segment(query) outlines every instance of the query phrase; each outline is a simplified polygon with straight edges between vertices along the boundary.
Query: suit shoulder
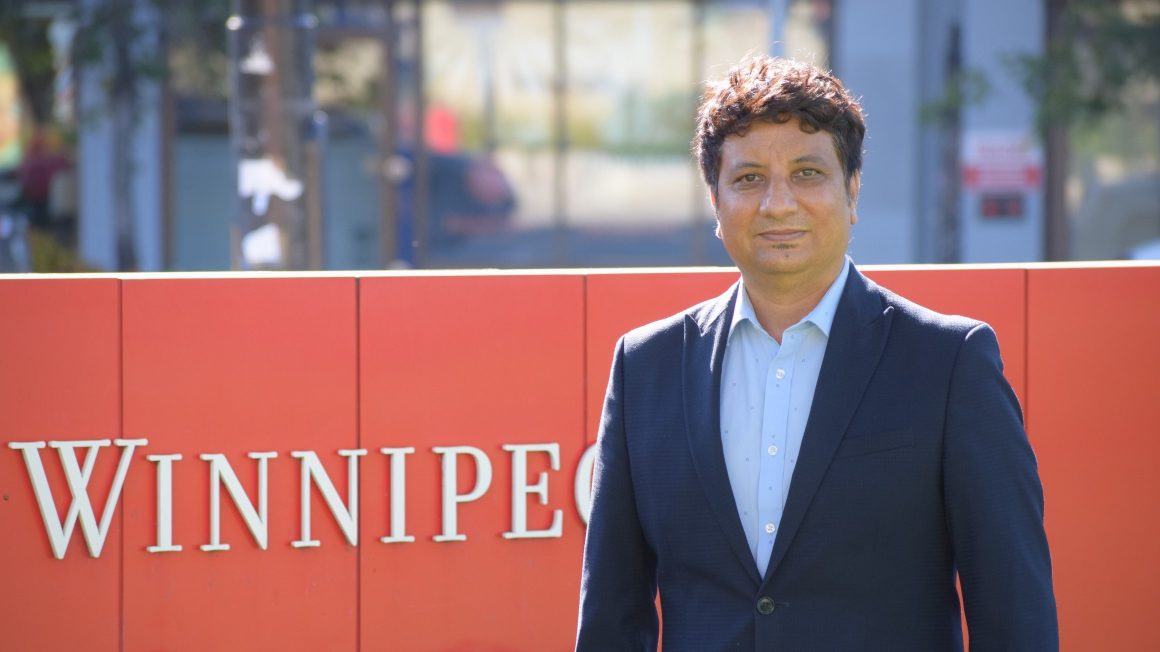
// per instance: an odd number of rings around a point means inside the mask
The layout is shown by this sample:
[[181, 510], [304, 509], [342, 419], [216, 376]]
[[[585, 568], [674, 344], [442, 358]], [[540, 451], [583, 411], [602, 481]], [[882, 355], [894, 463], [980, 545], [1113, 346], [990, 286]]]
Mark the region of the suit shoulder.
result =
[[895, 323], [937, 336], [941, 335], [956, 340], [962, 340], [967, 334], [981, 326], [991, 327], [982, 321], [962, 315], [941, 313], [904, 297], [886, 288], [875, 285], [874, 289], [880, 294], [885, 305], [893, 308]]
[[907, 355], [936, 366], [942, 361], [954, 368], [964, 359], [989, 360], [997, 364], [998, 369], [1002, 369], [1002, 359], [997, 335], [992, 327], [984, 321], [960, 315], [942, 313], [921, 305], [884, 288], [875, 286], [871, 289], [878, 293], [883, 303], [883, 309], [891, 312], [891, 340]]

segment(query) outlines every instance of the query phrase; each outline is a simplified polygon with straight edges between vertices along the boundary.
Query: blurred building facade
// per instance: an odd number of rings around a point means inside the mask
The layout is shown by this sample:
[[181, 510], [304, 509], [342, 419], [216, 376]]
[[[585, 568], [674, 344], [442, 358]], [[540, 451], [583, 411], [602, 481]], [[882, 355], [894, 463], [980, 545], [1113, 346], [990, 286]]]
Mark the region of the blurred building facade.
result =
[[[313, 104], [320, 112], [309, 135], [318, 153], [317, 203], [321, 217], [316, 267], [331, 269], [729, 264], [713, 233], [712, 209], [688, 147], [703, 80], [718, 77], [745, 54], [771, 51], [832, 68], [863, 101], [869, 125], [862, 190], [850, 253], [861, 263], [1034, 261], [1044, 259], [1044, 153], [1035, 122], [1035, 105], [1007, 68], [1012, 57], [1043, 52], [1047, 3], [991, 0], [843, 2], [835, 0], [316, 0], [310, 4]], [[228, 69], [249, 52], [194, 45], [191, 35], [172, 32], [164, 44], [173, 74], [165, 82], [146, 80], [134, 144], [136, 266], [148, 270], [208, 270], [246, 267], [236, 247], [240, 206], [237, 143], [231, 142]], [[1154, 84], [1137, 89], [1132, 116], [1116, 118], [1076, 149], [1067, 187], [1074, 258], [1117, 258], [1160, 233], [1160, 104]], [[77, 128], [78, 251], [95, 268], [116, 269], [115, 211], [108, 185], [109, 120], [95, 119]], [[102, 97], [100, 74], [80, 74], [76, 88], [80, 114]], [[165, 21], [141, 4], [142, 25]]]

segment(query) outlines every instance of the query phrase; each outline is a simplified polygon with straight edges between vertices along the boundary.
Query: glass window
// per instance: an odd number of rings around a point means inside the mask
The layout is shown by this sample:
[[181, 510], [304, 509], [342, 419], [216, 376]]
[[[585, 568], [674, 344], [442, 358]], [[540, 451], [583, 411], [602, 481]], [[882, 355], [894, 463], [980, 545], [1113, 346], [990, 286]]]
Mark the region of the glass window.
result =
[[[714, 264], [729, 262], [712, 237], [712, 210], [689, 147], [704, 78], [720, 75], [745, 54], [769, 51], [774, 31], [767, 1], [618, 0], [578, 0], [562, 2], [438, 0], [420, 3], [422, 100], [399, 112], [401, 154], [416, 161], [414, 188], [402, 191], [401, 222], [416, 221], [420, 267]], [[826, 61], [829, 1], [796, 0], [788, 2], [783, 35], [790, 55]], [[413, 153], [415, 137], [421, 127], [425, 147]]]

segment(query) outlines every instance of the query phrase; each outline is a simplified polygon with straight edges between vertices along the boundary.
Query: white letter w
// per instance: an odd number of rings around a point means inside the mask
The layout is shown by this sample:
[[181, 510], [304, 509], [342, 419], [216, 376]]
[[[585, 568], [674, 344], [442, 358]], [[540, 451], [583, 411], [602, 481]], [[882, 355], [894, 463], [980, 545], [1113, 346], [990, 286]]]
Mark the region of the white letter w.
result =
[[[58, 559], [63, 559], [75, 525], [79, 516], [82, 532], [90, 554], [94, 558], [99, 557], [125, 480], [134, 449], [147, 444], [145, 439], [115, 439], [112, 443], [123, 449], [106, 503], [98, 525], [88, 493], [88, 485], [99, 449], [110, 445], [110, 439], [65, 442], [59, 441], [48, 441], [48, 447], [57, 449], [72, 497], [72, 501], [62, 524], [40, 457], [40, 449], [45, 447], [45, 442], [9, 442], [9, 448], [21, 450], [54, 555]], [[88, 448], [82, 468], [78, 463], [75, 448]]]

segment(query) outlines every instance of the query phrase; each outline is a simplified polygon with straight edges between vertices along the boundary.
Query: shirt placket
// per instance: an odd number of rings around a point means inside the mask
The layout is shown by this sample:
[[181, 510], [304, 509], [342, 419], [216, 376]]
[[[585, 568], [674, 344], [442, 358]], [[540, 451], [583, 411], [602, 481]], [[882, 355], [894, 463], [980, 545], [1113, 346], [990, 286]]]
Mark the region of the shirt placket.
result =
[[761, 523], [759, 534], [758, 558], [766, 561], [770, 556], [780, 523], [788, 486], [786, 475], [786, 449], [791, 381], [794, 369], [794, 361], [801, 336], [787, 332], [782, 343], [774, 355], [766, 373], [764, 409], [761, 439], [761, 462], [759, 474], [758, 510]]
[[794, 393], [795, 388], [792, 380], [795, 375], [806, 372], [804, 364], [799, 369], [798, 362], [806, 363], [800, 354], [807, 338], [812, 337], [809, 322], [797, 324], [785, 334], [784, 343], [779, 352], [779, 359], [775, 361], [775, 366], [781, 366], [786, 372], [782, 382], [785, 395], [785, 403], [783, 428], [787, 435], [787, 441], [784, 447], [783, 482], [785, 489], [782, 496], [782, 507], [784, 507], [798, 455], [801, 441], [801, 430], [797, 431], [794, 437], [789, 437], [790, 430], [794, 425], [794, 411], [803, 407], [799, 387], [798, 395]]

